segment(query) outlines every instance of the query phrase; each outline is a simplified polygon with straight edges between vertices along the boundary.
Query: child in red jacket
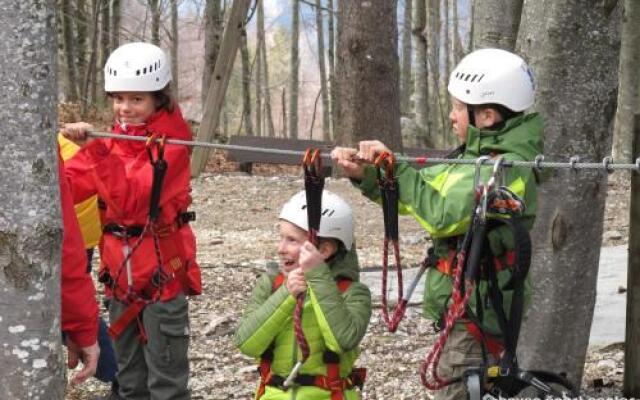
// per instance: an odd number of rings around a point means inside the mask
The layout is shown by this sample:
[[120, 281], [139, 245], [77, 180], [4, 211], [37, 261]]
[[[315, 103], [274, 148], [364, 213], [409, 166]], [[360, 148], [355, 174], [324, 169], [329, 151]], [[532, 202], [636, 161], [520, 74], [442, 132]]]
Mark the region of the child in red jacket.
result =
[[[159, 47], [145, 43], [132, 43], [121, 46], [110, 55], [104, 69], [105, 89], [112, 102], [115, 121], [113, 131], [120, 134], [149, 138], [146, 142], [88, 138], [87, 133], [94, 127], [83, 122], [65, 125], [62, 134], [84, 147], [66, 163], [67, 174], [71, 180], [76, 203], [97, 193], [105, 207], [101, 210], [104, 234], [100, 244], [101, 258], [100, 279], [114, 298], [110, 304], [111, 333], [114, 337], [119, 370], [120, 396], [129, 399], [189, 399], [187, 386], [189, 371], [187, 354], [189, 339], [188, 305], [185, 295], [201, 294], [200, 270], [195, 260], [195, 238], [188, 224], [194, 215], [186, 211], [191, 202], [190, 187], [189, 150], [183, 146], [164, 146], [161, 138], [192, 140], [192, 134], [170, 94], [171, 68], [165, 53]], [[160, 191], [152, 194], [153, 181], [165, 161], [166, 167]], [[153, 207], [149, 207], [153, 198], [158, 198]]]

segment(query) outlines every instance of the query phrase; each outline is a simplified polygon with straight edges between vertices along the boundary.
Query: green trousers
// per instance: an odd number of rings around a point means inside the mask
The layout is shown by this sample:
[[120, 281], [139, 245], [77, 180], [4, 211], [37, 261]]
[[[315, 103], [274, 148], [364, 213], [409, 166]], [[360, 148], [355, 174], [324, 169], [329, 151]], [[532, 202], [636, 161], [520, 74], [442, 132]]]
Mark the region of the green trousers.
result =
[[[143, 309], [140, 319], [144, 328], [148, 341], [144, 345], [139, 339], [140, 329], [135, 319], [114, 343], [118, 365], [117, 378], [120, 386], [119, 395], [127, 400], [190, 400], [190, 394], [187, 387], [189, 374], [188, 350], [189, 338], [188, 301], [181, 295], [170, 301], [151, 304]], [[112, 300], [109, 308], [110, 320], [112, 324], [127, 307], [123, 303]]]

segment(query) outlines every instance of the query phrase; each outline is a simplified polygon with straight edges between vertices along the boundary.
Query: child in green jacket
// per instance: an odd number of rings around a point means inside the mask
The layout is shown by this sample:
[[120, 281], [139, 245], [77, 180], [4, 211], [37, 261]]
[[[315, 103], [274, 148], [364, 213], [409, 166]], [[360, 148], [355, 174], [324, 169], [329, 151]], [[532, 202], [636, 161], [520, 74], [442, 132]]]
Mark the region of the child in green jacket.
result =
[[[322, 198], [322, 216], [319, 232], [319, 243], [317, 248], [308, 241], [308, 229], [305, 192], [301, 192], [293, 196], [284, 206], [280, 214], [280, 240], [277, 250], [280, 262], [259, 278], [235, 335], [235, 343], [244, 354], [260, 360], [261, 381], [255, 399], [268, 400], [301, 399], [312, 400], [350, 400], [360, 398], [355, 388], [362, 378], [353, 367], [359, 353], [358, 346], [366, 331], [371, 315], [371, 298], [369, 289], [359, 281], [359, 270], [354, 241], [354, 222], [350, 206], [335, 194], [324, 190]], [[290, 387], [285, 387], [284, 382], [300, 358], [300, 349], [296, 343], [292, 318], [297, 295], [307, 293], [302, 316], [302, 327], [310, 349], [310, 354]]]
[[[519, 56], [506, 51], [495, 49], [482, 49], [469, 54], [459, 63], [451, 74], [448, 89], [452, 99], [452, 107], [449, 117], [454, 132], [461, 142], [461, 146], [452, 157], [474, 159], [480, 156], [503, 156], [506, 161], [519, 160], [531, 161], [542, 152], [543, 122], [538, 114], [523, 114], [534, 103], [534, 85], [532, 71]], [[399, 185], [399, 200], [401, 209], [414, 216], [432, 238], [435, 258], [432, 267], [428, 269], [425, 283], [424, 308], [425, 316], [441, 325], [443, 314], [451, 303], [453, 256], [470, 224], [474, 201], [475, 165], [438, 165], [417, 170], [405, 163], [399, 163], [394, 171]], [[463, 321], [457, 325], [447, 342], [440, 360], [438, 374], [445, 379], [460, 377], [467, 368], [484, 363], [481, 344], [469, 329], [471, 325]], [[359, 143], [359, 149], [337, 148], [332, 152], [333, 163], [338, 163], [364, 194], [375, 201], [379, 198], [375, 168], [354, 160], [361, 159], [372, 162], [378, 154], [390, 150], [380, 141], [364, 141]], [[527, 207], [521, 220], [528, 230], [533, 224], [536, 211], [537, 184], [534, 173], [530, 168], [506, 168], [506, 185], [524, 201]], [[490, 231], [489, 242], [497, 264], [510, 267], [513, 262], [514, 239], [504, 226]], [[500, 342], [502, 334], [498, 325], [496, 312], [489, 306], [483, 314], [482, 329], [486, 337]], [[463, 384], [456, 383], [436, 392], [436, 400], [450, 400], [468, 398]], [[511, 278], [510, 268], [504, 267], [497, 272], [500, 288]], [[510, 310], [511, 292], [503, 291], [503, 305], [505, 310]], [[486, 281], [479, 285], [480, 299], [487, 300]], [[482, 181], [486, 182], [491, 172], [491, 167], [482, 168]], [[476, 295], [472, 293], [469, 303], [470, 310], [476, 310]], [[528, 278], [525, 282], [525, 296], [530, 297]]]

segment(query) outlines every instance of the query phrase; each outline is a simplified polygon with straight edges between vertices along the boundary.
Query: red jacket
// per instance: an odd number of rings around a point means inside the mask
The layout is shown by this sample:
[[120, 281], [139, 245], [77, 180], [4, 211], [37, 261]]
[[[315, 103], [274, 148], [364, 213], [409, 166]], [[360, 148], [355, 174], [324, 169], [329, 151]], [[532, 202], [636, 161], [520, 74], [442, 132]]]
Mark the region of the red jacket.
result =
[[[102, 218], [104, 226], [111, 224], [143, 227], [148, 220], [153, 172], [144, 142], [104, 139], [97, 139], [88, 144], [66, 163], [67, 174], [73, 184], [74, 201], [79, 202], [97, 193], [106, 205]], [[190, 189], [190, 150], [185, 146], [165, 145], [164, 158], [168, 165], [163, 184], [160, 200], [161, 211], [158, 220], [158, 225], [170, 231], [161, 237], [160, 246], [165, 272], [184, 267], [188, 283], [184, 291], [188, 294], [201, 294], [200, 271], [195, 259], [195, 237], [189, 225], [176, 225], [179, 213], [186, 212], [191, 202]], [[114, 133], [136, 136], [147, 136], [151, 133], [164, 134], [168, 138], [191, 140], [192, 134], [177, 105], [172, 113], [162, 110], [152, 116], [144, 125], [128, 126], [114, 125]], [[157, 269], [158, 263], [152, 237], [146, 234], [132, 256], [131, 260], [134, 290], [139, 292], [149, 287], [151, 277]], [[127, 274], [124, 265], [125, 240], [113, 234], [104, 234], [100, 245], [102, 268], [107, 268], [112, 278], [117, 279], [118, 287], [127, 290]], [[179, 279], [172, 279], [163, 287], [161, 299], [165, 301], [173, 298], [184, 289]], [[129, 249], [138, 241], [139, 237], [130, 237], [128, 241]]]
[[96, 343], [98, 330], [98, 306], [95, 300], [96, 296], [95, 288], [91, 277], [86, 271], [87, 261], [84, 243], [76, 216], [70, 188], [64, 173], [63, 161], [59, 156], [59, 179], [63, 225], [64, 229], [61, 262], [61, 299], [62, 329], [72, 341], [81, 347], [86, 347]]

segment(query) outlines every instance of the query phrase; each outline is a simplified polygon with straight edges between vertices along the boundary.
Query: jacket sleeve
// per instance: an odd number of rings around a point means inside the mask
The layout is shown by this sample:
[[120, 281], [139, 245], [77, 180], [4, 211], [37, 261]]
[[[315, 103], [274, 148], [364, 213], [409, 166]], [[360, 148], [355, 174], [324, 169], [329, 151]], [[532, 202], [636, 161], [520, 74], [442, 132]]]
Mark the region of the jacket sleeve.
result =
[[[136, 167], [127, 171], [122, 160], [118, 155], [112, 154], [110, 145], [101, 140], [95, 140], [86, 146], [74, 157], [67, 162], [74, 187], [74, 200], [82, 200], [88, 194], [98, 193], [111, 209], [118, 214], [123, 221], [132, 216], [144, 215], [148, 214], [153, 176], [153, 168], [150, 162], [146, 159], [146, 155], [141, 154], [139, 161], [145, 160]], [[168, 166], [164, 180], [160, 202], [160, 207], [189, 187], [190, 178], [189, 159], [188, 149], [183, 146], [166, 146], [164, 156]], [[91, 177], [94, 192], [84, 187], [89, 173]], [[78, 165], [80, 162], [86, 166]], [[78, 178], [78, 184], [74, 178]]]
[[[423, 169], [419, 171], [405, 163], [401, 163], [396, 166], [395, 174], [398, 181], [400, 212], [412, 215], [432, 237], [445, 237], [463, 234], [468, 229], [474, 204], [474, 193], [475, 165], [458, 165], [451, 167], [437, 166]], [[364, 195], [374, 200], [379, 198], [374, 167], [367, 167], [364, 178], [358, 185]], [[529, 178], [516, 171], [507, 172], [507, 184], [515, 193], [523, 197]], [[484, 166], [481, 170], [481, 178], [483, 182], [487, 181], [491, 174], [492, 170], [491, 166]]]
[[333, 352], [342, 353], [352, 350], [357, 347], [364, 336], [371, 316], [371, 295], [369, 289], [359, 282], [352, 282], [348, 290], [341, 294], [328, 266], [324, 263], [304, 274], [309, 288], [310, 299], [323, 337], [328, 348]]
[[270, 345], [283, 328], [292, 317], [296, 302], [283, 284], [272, 294], [272, 277], [265, 273], [258, 280], [253, 290], [247, 307], [234, 335], [234, 342], [241, 352], [251, 357], [259, 358]]
[[81, 347], [86, 347], [96, 343], [98, 328], [98, 309], [95, 288], [90, 275], [86, 271], [87, 260], [83, 241], [73, 206], [70, 190], [63, 171], [62, 162], [60, 158], [59, 175], [63, 222], [64, 229], [61, 264], [61, 321], [62, 329], [72, 341]]

